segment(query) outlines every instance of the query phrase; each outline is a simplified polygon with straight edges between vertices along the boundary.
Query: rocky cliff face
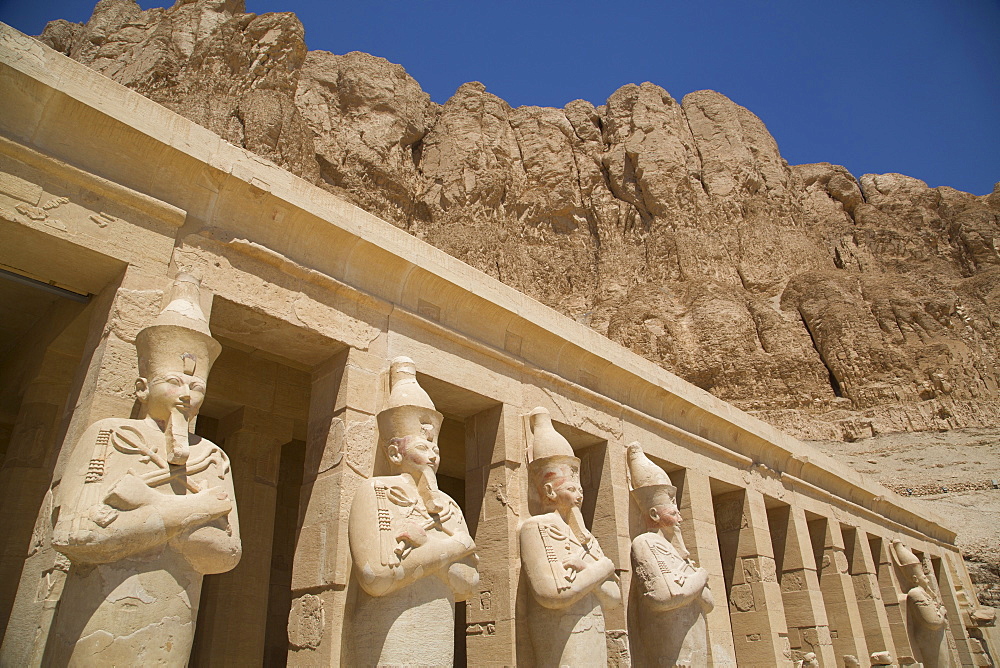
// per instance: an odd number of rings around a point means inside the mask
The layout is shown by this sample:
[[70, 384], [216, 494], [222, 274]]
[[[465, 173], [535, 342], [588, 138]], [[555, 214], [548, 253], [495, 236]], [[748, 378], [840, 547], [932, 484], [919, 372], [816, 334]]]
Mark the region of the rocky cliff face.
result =
[[982, 198], [896, 174], [855, 176], [830, 163], [788, 166], [761, 120], [715, 91], [696, 91], [679, 102], [655, 84], [625, 85], [599, 107], [578, 99], [562, 108], [512, 107], [477, 83], [464, 84], [444, 105], [435, 104], [402, 67], [364, 53], [307, 52], [302, 25], [293, 14], [245, 14], [242, 0], [179, 0], [172, 8], [142, 11], [132, 0], [100, 0], [87, 24], [50, 23], [41, 41], [332, 192], [337, 193], [449, 253], [593, 328], [722, 398], [802, 438], [851, 440], [880, 433], [1000, 425], [1000, 188]]

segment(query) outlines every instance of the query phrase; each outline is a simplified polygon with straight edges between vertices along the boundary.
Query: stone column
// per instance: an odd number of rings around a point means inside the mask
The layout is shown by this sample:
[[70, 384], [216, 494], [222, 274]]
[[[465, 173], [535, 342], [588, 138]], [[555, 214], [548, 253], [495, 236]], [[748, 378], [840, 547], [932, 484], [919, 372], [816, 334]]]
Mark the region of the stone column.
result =
[[873, 562], [875, 563], [878, 583], [885, 609], [892, 641], [896, 651], [894, 658], [901, 663], [906, 659], [913, 660], [914, 653], [910, 644], [905, 617], [905, 592], [898, 581], [889, 551], [890, 547], [889, 539], [875, 537], [871, 542]]
[[833, 644], [838, 662], [842, 662], [844, 656], [852, 655], [862, 662], [869, 654], [851, 576], [848, 567], [842, 530], [838, 521], [831, 519], [818, 519], [811, 523], [817, 542], [822, 535], [823, 552], [818, 568], [819, 579], [827, 614]]
[[843, 532], [845, 541], [846, 555], [867, 647], [869, 653], [888, 651], [893, 658], [897, 657], [887, 614], [879, 585], [877, 571], [866, 534], [858, 529], [852, 528]]
[[293, 420], [244, 406], [220, 420], [217, 438], [230, 459], [238, 509], [243, 554], [239, 564], [232, 571], [206, 577], [203, 583], [197, 633], [190, 663], [197, 665], [259, 665], [263, 662], [269, 590], [278, 473], [282, 446], [292, 440]]
[[777, 580], [773, 550], [770, 538], [764, 496], [752, 488], [718, 495], [714, 498], [720, 549], [728, 593], [729, 607], [737, 664], [752, 666], [791, 666], [791, 661], [782, 598]]
[[384, 389], [382, 373], [387, 361], [382, 357], [352, 348], [337, 355], [314, 370], [311, 388], [308, 429], [299, 516], [300, 528], [292, 572], [292, 601], [288, 625], [290, 648], [288, 666], [340, 665], [341, 651], [351, 569], [347, 532], [350, 507], [359, 481], [372, 476], [377, 448], [376, 413]]
[[816, 564], [804, 509], [792, 506], [783, 506], [769, 511], [768, 517], [775, 545], [775, 555], [780, 568], [778, 576], [789, 634], [790, 647], [799, 659], [808, 652], [814, 652], [823, 666], [834, 666], [842, 664], [834, 652], [824, 601], [817, 573]]
[[[56, 439], [58, 449], [49, 460], [47, 471], [56, 485], [71, 449], [86, 428], [98, 419], [130, 415], [135, 402], [134, 385], [138, 372], [134, 340], [139, 330], [156, 316], [160, 309], [163, 288], [169, 285], [169, 278], [149, 275], [135, 266], [129, 266], [118, 283], [106, 287], [88, 306], [85, 338], [80, 364], [76, 369], [65, 406], [73, 413], [60, 416], [63, 421]], [[22, 547], [26, 556], [0, 655], [0, 665], [36, 665], [40, 662], [69, 563], [51, 549], [51, 494], [46, 494], [42, 507], [31, 512], [35, 524], [30, 544]], [[211, 310], [202, 304], [206, 315]]]
[[689, 518], [682, 526], [685, 543], [697, 565], [706, 569], [709, 574], [709, 588], [713, 593], [716, 603], [715, 607], [707, 616], [711, 660], [714, 667], [736, 666], [734, 642], [727, 597], [727, 588], [724, 576], [711, 489], [711, 482], [708, 475], [689, 469], [684, 474], [683, 487], [677, 504], [683, 517]]
[[517, 409], [508, 405], [498, 405], [465, 419], [466, 459], [466, 516], [480, 559], [478, 569], [480, 578], [479, 591], [467, 601], [465, 633], [468, 666], [508, 666], [516, 664], [516, 647], [515, 610], [520, 559], [518, 552], [518, 524], [523, 515], [518, 477], [522, 465], [524, 445], [521, 417]]

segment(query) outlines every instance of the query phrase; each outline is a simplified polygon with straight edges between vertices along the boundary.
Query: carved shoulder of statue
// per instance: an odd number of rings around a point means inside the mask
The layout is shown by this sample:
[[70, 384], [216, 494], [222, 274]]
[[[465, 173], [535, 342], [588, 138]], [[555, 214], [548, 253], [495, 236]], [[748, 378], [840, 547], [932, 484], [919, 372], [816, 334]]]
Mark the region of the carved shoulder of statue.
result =
[[907, 598], [914, 606], [919, 620], [926, 626], [936, 629], [942, 627], [946, 622], [946, 612], [943, 606], [937, 600], [934, 596], [923, 587], [918, 586], [912, 588], [908, 593]]
[[[641, 584], [644, 600], [656, 610], [670, 610], [692, 601], [706, 592], [707, 573], [694, 567], [690, 562], [679, 555], [673, 545], [658, 535], [647, 532], [634, 539], [632, 547], [632, 559], [637, 578]], [[709, 594], [702, 607], [711, 609], [713, 603]]]

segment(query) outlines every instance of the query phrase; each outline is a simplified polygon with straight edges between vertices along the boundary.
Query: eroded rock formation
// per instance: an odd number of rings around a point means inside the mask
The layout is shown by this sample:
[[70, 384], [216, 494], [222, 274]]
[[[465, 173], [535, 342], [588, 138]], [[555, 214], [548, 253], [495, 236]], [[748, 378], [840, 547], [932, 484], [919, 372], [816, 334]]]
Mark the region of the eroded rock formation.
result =
[[361, 53], [307, 52], [302, 25], [292, 13], [246, 14], [241, 0], [180, 0], [171, 8], [142, 11], [132, 0], [101, 0], [86, 25], [54, 21], [40, 40], [326, 189], [340, 194], [468, 263], [609, 336], [693, 383], [800, 437], [854, 440], [874, 433], [994, 425], [1000, 422], [1000, 254], [1000, 189], [979, 197], [896, 174], [853, 176], [842, 167], [824, 163], [788, 166], [761, 120], [719, 93], [698, 90], [679, 102], [655, 84], [625, 85], [599, 107], [578, 99], [562, 108], [512, 107], [477, 83], [464, 84], [444, 105], [435, 104], [401, 66]]

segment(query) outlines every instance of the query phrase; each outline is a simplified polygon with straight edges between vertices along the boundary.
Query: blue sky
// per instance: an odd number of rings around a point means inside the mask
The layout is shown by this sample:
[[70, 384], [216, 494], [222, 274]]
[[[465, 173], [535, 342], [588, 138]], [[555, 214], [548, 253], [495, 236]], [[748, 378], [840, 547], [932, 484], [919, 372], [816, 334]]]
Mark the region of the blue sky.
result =
[[[715, 89], [759, 115], [776, 138], [785, 158], [792, 164], [824, 161], [845, 165], [853, 174], [899, 172], [925, 180], [932, 186], [946, 185], [984, 195], [1000, 180], [1000, 0], [838, 0], [641, 0], [625, 2], [511, 0], [489, 2], [441, 0], [247, 0], [248, 12], [294, 11], [305, 25], [308, 48], [336, 52], [365, 51], [402, 64], [436, 102], [444, 102], [462, 82], [477, 80], [512, 105], [560, 106], [579, 97], [600, 105], [620, 85], [652, 80], [677, 98], [698, 89]], [[35, 35], [49, 19], [87, 20], [94, 0], [0, 0], [0, 20]], [[141, 0], [143, 8], [166, 4]]]

